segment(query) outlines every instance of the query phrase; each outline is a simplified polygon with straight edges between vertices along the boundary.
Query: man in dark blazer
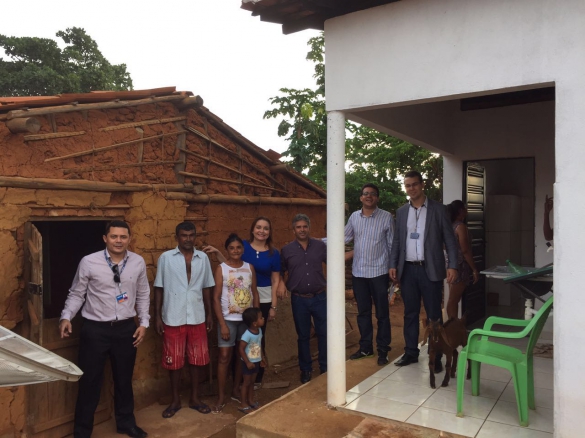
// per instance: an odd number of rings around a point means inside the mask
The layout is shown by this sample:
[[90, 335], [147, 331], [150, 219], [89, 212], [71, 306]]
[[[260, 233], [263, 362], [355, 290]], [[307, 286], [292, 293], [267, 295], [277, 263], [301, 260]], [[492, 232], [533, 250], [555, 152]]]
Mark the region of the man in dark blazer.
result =
[[[395, 364], [399, 366], [405, 366], [418, 361], [419, 351], [418, 347], [420, 304], [422, 297], [428, 319], [436, 320], [442, 317], [441, 305], [443, 281], [446, 277], [449, 284], [457, 279], [457, 245], [451, 223], [442, 204], [427, 198], [424, 194], [424, 185], [421, 174], [415, 170], [405, 173], [404, 182], [409, 202], [397, 210], [396, 223], [390, 259], [390, 275], [393, 281], [400, 281], [405, 310], [404, 321], [405, 354]], [[435, 371], [439, 373], [442, 369], [440, 357], [436, 358]], [[447, 250], [449, 265], [446, 270], [443, 246]]]

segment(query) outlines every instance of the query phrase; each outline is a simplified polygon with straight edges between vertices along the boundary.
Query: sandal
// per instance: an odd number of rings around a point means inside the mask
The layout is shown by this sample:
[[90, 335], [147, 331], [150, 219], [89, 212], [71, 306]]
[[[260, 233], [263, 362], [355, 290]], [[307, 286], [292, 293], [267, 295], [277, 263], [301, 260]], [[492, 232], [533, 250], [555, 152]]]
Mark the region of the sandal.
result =
[[181, 408], [182, 407], [177, 407], [177, 408], [169, 406], [162, 412], [162, 417], [165, 418], [170, 418], [174, 416]]
[[238, 411], [243, 412], [241, 413], [247, 414], [254, 411], [254, 409], [250, 406], [245, 406], [247, 407], [239, 408], [238, 407]]
[[201, 413], [202, 414], [209, 414], [211, 411], [210, 407], [207, 404], [203, 403], [199, 405], [189, 405], [189, 408], [193, 409]]
[[260, 406], [259, 402], [255, 402], [249, 406], [251, 407], [255, 410], [257, 410]]
[[211, 412], [213, 414], [217, 414], [221, 413], [226, 404], [225, 403], [220, 405], [214, 406]]

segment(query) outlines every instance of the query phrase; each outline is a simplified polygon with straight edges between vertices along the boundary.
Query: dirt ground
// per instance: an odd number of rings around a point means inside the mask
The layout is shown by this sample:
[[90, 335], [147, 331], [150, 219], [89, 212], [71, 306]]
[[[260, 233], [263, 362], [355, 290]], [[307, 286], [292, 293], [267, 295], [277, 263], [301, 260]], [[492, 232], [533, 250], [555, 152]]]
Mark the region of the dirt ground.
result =
[[[161, 414], [170, 400], [163, 398], [158, 403], [136, 412], [137, 424], [148, 432], [150, 437], [179, 437], [184, 436], [195, 437], [236, 438], [236, 422], [244, 415], [238, 411], [239, 403], [231, 399], [220, 414], [203, 415], [187, 407], [189, 394], [185, 391], [182, 395], [183, 408], [171, 419], [162, 419]], [[271, 365], [264, 375], [264, 383], [290, 382], [286, 388], [269, 389], [265, 388], [255, 391], [257, 401], [263, 406], [300, 387], [300, 373], [297, 360], [291, 362]], [[392, 333], [391, 351], [388, 358], [392, 361], [403, 353], [404, 341], [402, 330], [403, 324], [403, 305], [401, 300], [397, 300], [390, 308]], [[346, 301], [346, 358], [358, 348], [359, 334], [356, 320], [357, 307], [354, 301]], [[354, 371], [348, 371], [348, 382], [359, 382], [375, 372], [378, 369], [375, 358], [356, 361], [361, 365]], [[212, 407], [217, 401], [217, 386], [215, 381], [212, 386], [207, 381], [200, 386], [201, 399]], [[95, 427], [93, 436], [97, 438], [120, 436], [115, 434], [115, 421], [111, 420]], [[320, 377], [317, 370], [318, 366], [314, 363], [313, 379], [320, 382], [318, 387], [326, 388], [326, 379]], [[311, 345], [312, 352], [317, 353], [317, 342], [315, 337]], [[327, 436], [327, 433], [316, 433], [312, 436]], [[278, 424], [279, 418], [270, 419]], [[359, 423], [362, 419], [358, 416], [355, 421]], [[228, 382], [228, 390], [231, 390], [231, 382]], [[377, 330], [374, 316], [374, 330]], [[327, 410], [323, 400], [323, 407]]]
[[[264, 382], [289, 381], [291, 386], [283, 389], [262, 389], [256, 392], [257, 400], [262, 406], [301, 386], [299, 369], [297, 361], [276, 365], [264, 374]], [[402, 331], [403, 325], [403, 314], [404, 308], [401, 300], [396, 300], [394, 305], [390, 307], [392, 338], [391, 346], [392, 350], [389, 355], [390, 361], [403, 354], [404, 344], [404, 339]], [[356, 320], [357, 314], [357, 306], [355, 301], [346, 301], [346, 359], [358, 349], [359, 333]], [[212, 436], [214, 438], [236, 438], [235, 422]], [[238, 403], [230, 403], [226, 406], [227, 412], [233, 411], [234, 415], [239, 417], [243, 416], [237, 409]], [[311, 347], [312, 351], [317, 352], [317, 341], [313, 337]], [[375, 317], [373, 314], [374, 328], [374, 338], [377, 330]], [[321, 436], [315, 430], [315, 436]], [[318, 372], [314, 372], [314, 376], [318, 376]], [[314, 363], [315, 371], [318, 366]], [[375, 358], [368, 361], [373, 362]]]

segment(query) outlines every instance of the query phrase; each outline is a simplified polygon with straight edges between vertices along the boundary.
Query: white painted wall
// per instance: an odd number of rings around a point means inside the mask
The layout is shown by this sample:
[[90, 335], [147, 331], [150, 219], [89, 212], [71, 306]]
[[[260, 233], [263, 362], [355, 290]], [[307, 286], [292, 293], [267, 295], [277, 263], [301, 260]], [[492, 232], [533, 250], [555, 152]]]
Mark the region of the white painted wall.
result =
[[[445, 204], [447, 204], [462, 197], [463, 185], [463, 160], [457, 156], [447, 155], [443, 155], [443, 172], [444, 176], [443, 185], [443, 200]], [[445, 176], [449, 176], [446, 179]]]
[[[581, 307], [574, 304], [582, 301], [583, 249], [585, 245], [585, 232], [576, 225], [585, 214], [585, 203], [579, 202], [582, 189], [585, 185], [585, 149], [583, 145], [585, 132], [585, 0], [500, 0], [480, 1], [458, 0], [403, 0], [388, 5], [332, 19], [325, 23], [327, 70], [327, 110], [343, 110], [349, 119], [360, 119], [362, 110], [406, 106], [414, 103], [435, 102], [468, 96], [555, 84], [556, 88], [555, 112], [540, 108], [541, 119], [554, 120], [554, 149], [537, 150], [529, 155], [524, 151], [536, 145], [520, 138], [488, 130], [485, 123], [491, 119], [489, 114], [462, 115], [463, 119], [440, 131], [420, 133], [420, 142], [454, 153], [454, 158], [445, 157], [446, 167], [455, 167], [457, 162], [481, 151], [488, 158], [500, 158], [505, 156], [534, 156], [536, 161], [536, 219], [543, 217], [542, 203], [554, 180], [555, 266], [555, 315], [554, 326], [555, 358], [555, 437], [577, 437], [582, 435], [582, 414], [585, 410], [585, 393], [574, 388], [585, 388], [585, 376], [580, 369], [585, 353], [579, 346], [585, 344], [585, 321]], [[453, 198], [461, 180], [454, 172], [453, 180], [445, 179], [445, 201]], [[538, 246], [542, 244], [542, 235], [535, 224], [537, 265], [542, 263]], [[525, 127], [540, 130], [539, 120], [527, 120]], [[391, 131], [389, 120], [378, 120], [377, 124]], [[403, 137], [417, 135], [415, 128]], [[480, 132], [487, 136], [482, 143]], [[555, 162], [555, 172], [550, 168]]]
[[458, 0], [404, 0], [336, 18], [325, 22], [326, 54], [327, 110], [344, 110], [440, 99], [447, 96], [482, 94], [486, 91], [554, 82], [564, 70], [565, 59], [577, 56], [583, 44], [585, 4], [582, 0], [500, 0], [480, 1]]
[[[575, 346], [585, 345], [585, 321], [581, 304], [583, 300], [583, 248], [585, 248], [585, 233], [582, 227], [574, 227], [585, 215], [585, 203], [581, 202], [582, 194], [580, 187], [584, 187], [585, 181], [583, 140], [585, 135], [585, 89], [583, 85], [585, 56], [584, 49], [579, 63], [567, 59], [566, 65], [569, 70], [576, 69], [575, 74], [558, 83], [556, 89], [556, 179], [554, 191], [555, 248], [554, 252], [555, 274], [554, 338], [555, 350], [554, 364], [555, 370], [555, 437], [577, 437], [583, 435], [583, 412], [585, 412], [585, 394], [576, 388], [585, 388], [585, 376], [582, 365], [585, 358], [585, 352]], [[580, 37], [585, 41], [585, 36]]]

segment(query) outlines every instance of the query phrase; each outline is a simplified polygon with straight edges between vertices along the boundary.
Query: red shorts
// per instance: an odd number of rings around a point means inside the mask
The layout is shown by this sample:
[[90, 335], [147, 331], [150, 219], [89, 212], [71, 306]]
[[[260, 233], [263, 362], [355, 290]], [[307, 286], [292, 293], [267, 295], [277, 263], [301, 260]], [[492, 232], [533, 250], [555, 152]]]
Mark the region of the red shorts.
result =
[[183, 368], [185, 361], [185, 354], [187, 355], [189, 364], [199, 366], [209, 364], [209, 354], [206, 325], [203, 323], [196, 325], [168, 326], [164, 324], [162, 362], [162, 367], [169, 370], [177, 370]]

